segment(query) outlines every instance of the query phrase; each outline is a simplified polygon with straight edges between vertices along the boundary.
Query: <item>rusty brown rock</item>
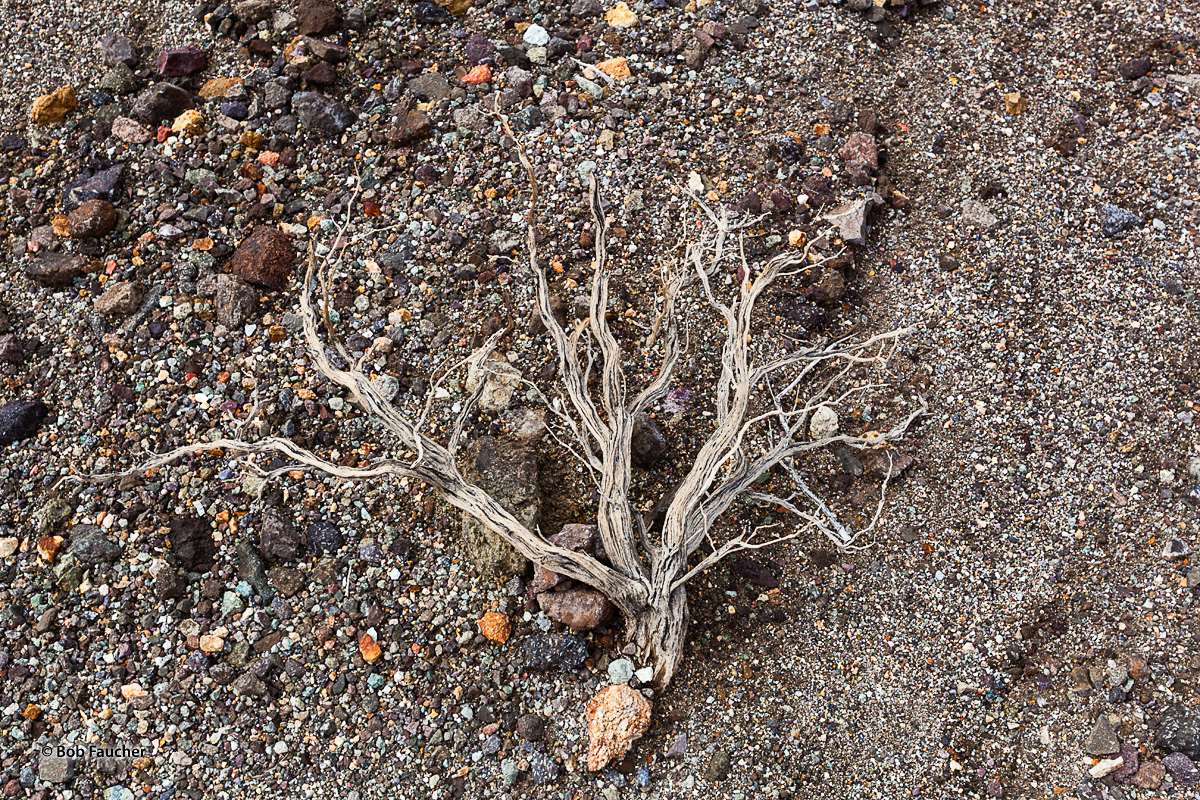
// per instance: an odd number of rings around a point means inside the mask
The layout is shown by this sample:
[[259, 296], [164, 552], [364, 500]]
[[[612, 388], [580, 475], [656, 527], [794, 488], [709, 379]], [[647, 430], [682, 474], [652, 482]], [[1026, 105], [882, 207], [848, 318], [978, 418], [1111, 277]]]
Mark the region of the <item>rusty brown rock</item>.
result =
[[[549, 537], [547, 541], [556, 546], [576, 552], [594, 556], [599, 538], [598, 526], [573, 523], [564, 526], [559, 533]], [[540, 565], [536, 565], [533, 578], [528, 587], [528, 591], [535, 596], [553, 588], [561, 582], [562, 577]]]
[[577, 631], [590, 630], [605, 624], [612, 619], [615, 609], [612, 603], [602, 593], [590, 588], [577, 587], [560, 592], [542, 592], [537, 599], [542, 609], [550, 619], [561, 623]]
[[30, 279], [43, 286], [51, 288], [62, 288], [70, 285], [74, 280], [84, 274], [88, 262], [81, 256], [62, 253], [46, 252], [39, 257], [29, 260], [26, 267], [26, 274]]
[[285, 288], [295, 262], [295, 252], [289, 237], [276, 227], [262, 226], [255, 229], [237, 248], [232, 261], [232, 270], [235, 275], [252, 284], [270, 290], [281, 290]]
[[67, 219], [69, 235], [75, 239], [83, 239], [103, 237], [114, 230], [118, 220], [117, 213], [113, 205], [106, 200], [94, 199], [86, 202], [70, 212]]
[[869, 181], [871, 177], [879, 168], [878, 153], [874, 135], [859, 132], [851, 135], [845, 144], [839, 151], [839, 155], [845, 163], [847, 172], [854, 178], [861, 182]]
[[588, 703], [587, 712], [589, 738], [588, 759], [588, 770], [595, 772], [601, 770], [611, 762], [624, 756], [634, 741], [649, 729], [652, 710], [651, 702], [627, 684], [613, 684], [602, 690]]
[[408, 144], [428, 136], [432, 133], [432, 122], [429, 116], [422, 112], [413, 110], [407, 112], [387, 134], [389, 141], [401, 145]]
[[127, 281], [122, 281], [109, 286], [102, 295], [95, 300], [95, 307], [98, 313], [107, 317], [116, 317], [125, 316], [136, 311], [142, 300], [143, 292], [140, 286], [135, 283]]

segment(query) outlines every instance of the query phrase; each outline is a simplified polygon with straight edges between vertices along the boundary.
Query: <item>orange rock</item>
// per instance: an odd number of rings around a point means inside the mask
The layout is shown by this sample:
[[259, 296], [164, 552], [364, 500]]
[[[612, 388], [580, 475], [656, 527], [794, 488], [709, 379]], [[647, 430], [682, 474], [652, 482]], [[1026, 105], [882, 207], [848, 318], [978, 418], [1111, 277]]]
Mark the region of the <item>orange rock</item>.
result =
[[64, 121], [66, 115], [76, 107], [77, 103], [75, 92], [71, 86], [63, 86], [51, 94], [45, 95], [35, 99], [31, 112], [31, 119], [34, 124], [45, 125]]
[[493, 642], [501, 644], [505, 643], [511, 634], [511, 624], [509, 618], [504, 614], [494, 611], [488, 611], [479, 622], [480, 630], [484, 637]]
[[200, 111], [193, 109], [189, 109], [182, 112], [174, 121], [170, 130], [175, 133], [183, 133], [189, 136], [196, 136], [202, 133], [203, 116]]
[[472, 69], [467, 75], [462, 78], [463, 83], [469, 85], [477, 85], [489, 82], [491, 81], [492, 75], [490, 68], [487, 64], [480, 64]]
[[241, 78], [235, 77], [219, 77], [208, 80], [200, 89], [198, 93], [203, 99], [210, 99], [214, 97], [224, 97], [228, 91], [242, 82]]
[[44, 561], [48, 562], [52, 562], [63, 541], [62, 536], [43, 536], [39, 538], [37, 546], [39, 554]]
[[618, 2], [615, 6], [606, 13], [606, 21], [611, 27], [618, 28], [630, 28], [634, 26], [638, 23], [638, 18], [631, 10], [625, 2]]
[[625, 80], [631, 78], [631, 74], [625, 57], [617, 57], [600, 62], [595, 65], [598, 69], [614, 78], [621, 80]]
[[203, 634], [199, 640], [199, 646], [200, 650], [206, 653], [218, 653], [222, 651], [224, 647], [224, 638], [213, 634]]
[[629, 749], [633, 742], [649, 729], [652, 710], [651, 702], [627, 684], [614, 684], [602, 690], [588, 703], [587, 712], [589, 738], [588, 769], [594, 772], [601, 770], [612, 761], [621, 758]]
[[28, 704], [22, 713], [23, 717], [29, 720], [34, 720], [38, 719], [42, 712], [41, 708], [32, 704]]
[[374, 639], [370, 634], [364, 634], [360, 640], [359, 647], [362, 656], [365, 661], [369, 663], [374, 663], [380, 657], [382, 653], [381, 649]]
[[264, 139], [263, 135], [255, 131], [244, 131], [239, 139], [239, 144], [243, 147], [256, 150], [261, 149]]
[[279, 153], [272, 151], [265, 151], [260, 153], [257, 159], [258, 163], [273, 167], [277, 165], [280, 157]]
[[1018, 115], [1024, 112], [1028, 104], [1028, 99], [1019, 92], [1012, 92], [1004, 95], [1005, 109], [1008, 114], [1013, 115]]
[[69, 235], [68, 218], [66, 214], [57, 214], [51, 221], [52, 228], [56, 236], [65, 237]]
[[120, 689], [122, 697], [126, 700], [132, 700], [139, 697], [145, 697], [148, 693], [137, 682], [124, 685]]

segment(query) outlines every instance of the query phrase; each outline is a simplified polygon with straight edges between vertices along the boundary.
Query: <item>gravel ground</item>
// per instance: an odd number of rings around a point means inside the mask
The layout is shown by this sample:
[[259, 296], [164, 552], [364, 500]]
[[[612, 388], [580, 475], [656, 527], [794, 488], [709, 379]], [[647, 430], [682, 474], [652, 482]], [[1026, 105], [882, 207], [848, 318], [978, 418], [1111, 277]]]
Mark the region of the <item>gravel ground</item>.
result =
[[[903, 797], [1200, 797], [1192, 759], [1200, 758], [1200, 631], [1196, 613], [1200, 439], [1197, 435], [1198, 149], [1197, 4], [1006, 4], [634, 3], [634, 27], [609, 26], [606, 5], [479, 2], [455, 19], [429, 4], [294, 7], [252, 0], [234, 11], [224, 6], [4, 3], [0, 175], [6, 179], [0, 271], [0, 441], [0, 784], [6, 797]], [[673, 685], [654, 698], [654, 724], [625, 760], [595, 775], [585, 770], [587, 699], [629, 671], [619, 627], [574, 636], [542, 614], [521, 581], [481, 577], [463, 547], [458, 516], [419, 485], [350, 485], [298, 474], [265, 491], [233, 459], [213, 454], [136, 478], [66, 491], [52, 487], [69, 470], [100, 472], [234, 428], [261, 395], [257, 433], [284, 434], [346, 466], [388, 455], [388, 441], [315, 374], [298, 333], [300, 254], [345, 248], [331, 315], [350, 352], [398, 389], [397, 405], [413, 409], [441, 366], [513, 320], [505, 355], [528, 378], [554, 373], [544, 337], [530, 328], [530, 277], [521, 254], [527, 188], [509, 140], [478, 107], [496, 90], [540, 170], [542, 249], [569, 314], [590, 257], [584, 176], [594, 170], [611, 205], [625, 352], [636, 353], [653, 317], [656, 268], [687, 232], [683, 184], [755, 222], [745, 243], [752, 259], [787, 248], [789, 232], [814, 233], [827, 206], [880, 193], [869, 233], [841, 264], [845, 296], [797, 284], [767, 298], [762, 323], [773, 336], [913, 329], [884, 374], [851, 376], [890, 386], [839, 412], [843, 430], [862, 431], [900, 419], [919, 393], [929, 403], [868, 549], [846, 554], [805, 539], [714, 569], [692, 584], [690, 642]], [[678, 380], [695, 398], [655, 412], [671, 446], [640, 478], [647, 506], [677, 477], [705, 434], [711, 317], [689, 300], [690, 359]], [[851, 457], [822, 452], [803, 466], [848, 521], [871, 515], [881, 483]], [[587, 519], [583, 481], [548, 444], [540, 454], [542, 530]], [[160, 51], [201, 47], [208, 65], [173, 79], [188, 96], [148, 104]], [[35, 97], [72, 85], [79, 104], [60, 122], [30, 123]], [[147, 748], [143, 758], [58, 757], [56, 747], [114, 744]], [[581, 65], [625, 56], [629, 79], [587, 81]], [[509, 616], [513, 635], [502, 645], [482, 637], [477, 621], [489, 610]], [[471, 435], [506, 435], [502, 413], [477, 414]], [[841, 147], [857, 133], [874, 136], [865, 167]], [[346, 48], [294, 41], [298, 25]], [[490, 67], [490, 81], [463, 83], [476, 63]], [[653, 365], [631, 356], [630, 373], [644, 378]], [[447, 403], [461, 402], [465, 387], [449, 380]], [[169, 127], [190, 102], [200, 116]], [[350, 206], [353, 238], [337, 233]]]

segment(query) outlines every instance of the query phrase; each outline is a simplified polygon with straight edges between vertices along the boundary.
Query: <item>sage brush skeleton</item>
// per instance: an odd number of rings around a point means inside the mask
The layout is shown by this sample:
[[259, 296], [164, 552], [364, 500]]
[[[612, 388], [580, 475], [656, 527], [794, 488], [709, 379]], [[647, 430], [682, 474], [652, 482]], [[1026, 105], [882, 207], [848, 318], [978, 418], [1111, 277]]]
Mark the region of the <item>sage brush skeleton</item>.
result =
[[[892, 331], [861, 341], [833, 341], [767, 355], [769, 338], [752, 334], [755, 305], [776, 281], [823, 265], [828, 259], [809, 259], [810, 247], [780, 255], [755, 268], [746, 259], [729, 220], [694, 198], [707, 220], [706, 232], [686, 247], [682, 260], [662, 267], [662, 304], [646, 348], [659, 354], [657, 374], [635, 394], [629, 388], [618, 341], [607, 319], [610, 278], [606, 221], [595, 176], [589, 178], [588, 197], [595, 229], [589, 317], [565, 328], [552, 313], [550, 284], [537, 250], [538, 181], [528, 156], [519, 145], [516, 151], [532, 187], [527, 224], [529, 264], [536, 283], [536, 305], [557, 357], [559, 397], [546, 402], [553, 438], [577, 459], [598, 489], [597, 526], [609, 563], [555, 546], [521, 524], [499, 501], [461, 475], [456, 457], [469, 418], [486, 386], [481, 379], [442, 442], [427, 432], [439, 384], [434, 382], [420, 415], [406, 415], [389, 401], [361, 368], [366, 356], [355, 362], [335, 336], [329, 315], [331, 255], [319, 260], [311, 250], [300, 298], [304, 338], [319, 375], [347, 391], [351, 402], [393, 436], [408, 458], [382, 460], [367, 468], [339, 466], [282, 437], [250, 440], [242, 435], [259, 404], [234, 436], [196, 443], [167, 452], [122, 473], [72, 477], [78, 481], [99, 481], [146, 471], [184, 456], [214, 450], [282, 456], [291, 462], [268, 471], [248, 463], [268, 480], [298, 469], [314, 469], [345, 480], [402, 476], [434, 486], [446, 501], [480, 521], [532, 562], [605, 593], [624, 615], [628, 639], [636, 644], [641, 661], [653, 665], [658, 686], [670, 683], [682, 653], [689, 619], [686, 582], [734, 552], [767, 546], [816, 529], [844, 549], [879, 520], [887, 477], [871, 525], [857, 532], [843, 525], [792, 464], [796, 456], [835, 445], [878, 447], [901, 439], [924, 405], [886, 432], [861, 436], [834, 435], [814, 440], [805, 435], [810, 416], [820, 405], [840, 403], [868, 386], [833, 394], [854, 367], [884, 362], [903, 331]], [[712, 429], [673, 494], [658, 532], [652, 534], [633, 499], [631, 449], [636, 417], [666, 397], [685, 349], [680, 337], [681, 297], [695, 286], [724, 323]], [[802, 523], [789, 533], [762, 541], [760, 528], [717, 546], [709, 535], [718, 519], [739, 500], [764, 503], [795, 515]], [[754, 488], [767, 473], [785, 476], [795, 488], [788, 496], [771, 495]], [[496, 332], [469, 360], [483, 369], [506, 330]], [[738, 278], [732, 297], [724, 301], [715, 285], [736, 265]], [[348, 366], [340, 369], [327, 355], [320, 327]], [[712, 551], [699, 560], [692, 558], [707, 542]], [[323, 299], [319, 311], [312, 298], [318, 288]]]

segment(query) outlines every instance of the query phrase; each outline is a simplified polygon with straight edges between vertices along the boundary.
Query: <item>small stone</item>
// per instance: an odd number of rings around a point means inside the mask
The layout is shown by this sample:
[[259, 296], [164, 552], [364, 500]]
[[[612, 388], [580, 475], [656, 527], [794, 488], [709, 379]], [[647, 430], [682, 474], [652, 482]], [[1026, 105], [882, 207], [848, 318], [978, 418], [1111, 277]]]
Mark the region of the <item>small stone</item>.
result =
[[78, 527], [71, 532], [71, 541], [68, 547], [68, 553], [85, 566], [95, 566], [102, 563], [113, 563], [119, 558], [122, 552], [121, 545], [109, 538], [100, 527], [92, 525]]
[[350, 107], [327, 96], [314, 92], [301, 92], [293, 95], [291, 99], [291, 108], [298, 120], [300, 127], [322, 135], [333, 137], [343, 135], [357, 120], [357, 115]]
[[480, 64], [472, 69], [469, 73], [462, 78], [462, 82], [466, 85], [478, 85], [490, 82], [492, 78], [491, 68], [486, 64]]
[[522, 38], [525, 44], [534, 47], [544, 47], [550, 42], [550, 36], [546, 29], [542, 26], [537, 24], [531, 24], [525, 31]]
[[131, 144], [140, 144], [150, 141], [153, 137], [153, 133], [147, 128], [129, 117], [117, 117], [111, 124], [111, 134], [121, 141]]
[[259, 548], [264, 557], [273, 562], [282, 563], [294, 560], [299, 554], [302, 544], [302, 539], [288, 515], [278, 509], [270, 509], [264, 513], [260, 533]]
[[1123, 765], [1123, 759], [1119, 757], [1114, 758], [1103, 759], [1089, 768], [1088, 773], [1094, 779], [1098, 779], [1106, 776], [1114, 772]]
[[213, 308], [219, 323], [231, 330], [239, 327], [254, 316], [257, 310], [258, 293], [246, 283], [233, 276], [221, 274], [216, 279], [216, 289], [213, 296]]
[[627, 80], [633, 77], [624, 57], [617, 57], [597, 63], [596, 68], [618, 80]]
[[731, 761], [730, 756], [727, 750], [721, 749], [714, 752], [710, 761], [706, 776], [709, 781], [716, 782], [723, 780], [728, 776], [731, 769]]
[[1097, 218], [1101, 225], [1102, 231], [1105, 235], [1111, 238], [1121, 233], [1135, 229], [1143, 224], [1142, 219], [1133, 213], [1112, 204], [1104, 203], [1097, 208]]
[[517, 734], [522, 738], [529, 741], [539, 741], [543, 738], [545, 731], [545, 719], [535, 713], [527, 713], [522, 715], [517, 719], [516, 730]]
[[488, 611], [479, 622], [480, 631], [484, 637], [490, 641], [503, 645], [511, 635], [511, 623], [508, 615], [495, 611]]
[[630, 28], [638, 24], [638, 17], [633, 13], [625, 2], [619, 2], [605, 13], [605, 18], [608, 25], [614, 28]]
[[[424, 112], [413, 110], [409, 110], [397, 120], [396, 125], [387, 131], [388, 140], [399, 145], [407, 145], [431, 135], [433, 130], [432, 119]], [[490, 69], [487, 77], [490, 81]]]
[[233, 5], [234, 14], [247, 25], [254, 25], [270, 18], [275, 9], [272, 0], [240, 0]]
[[132, 70], [123, 64], [118, 64], [112, 68], [101, 77], [98, 88], [118, 96], [124, 96], [133, 93], [137, 88], [136, 78]]
[[18, 399], [0, 406], [0, 445], [8, 445], [28, 438], [34, 435], [49, 413], [46, 405], [39, 400], [30, 400]]
[[263, 697], [268, 693], [268, 689], [266, 685], [262, 680], [250, 673], [244, 673], [234, 681], [232, 687], [235, 693], [245, 696], [256, 697]]
[[131, 108], [130, 116], [146, 125], [155, 125], [166, 119], [174, 120], [181, 113], [194, 105], [190, 95], [184, 90], [170, 83], [162, 82], [149, 87], [140, 95]]
[[1122, 766], [1112, 773], [1113, 779], [1120, 783], [1127, 783], [1132, 776], [1138, 771], [1140, 762], [1138, 749], [1130, 743], [1126, 742], [1121, 744], [1120, 751], [1120, 756], [1122, 760]]
[[809, 427], [810, 435], [813, 439], [818, 440], [830, 438], [836, 435], [839, 429], [839, 420], [836, 411], [828, 406], [822, 405], [815, 410], [810, 418]]
[[1004, 789], [1002, 784], [998, 778], [994, 778], [988, 782], [986, 789], [988, 797], [997, 798], [1002, 798], [1004, 795]]
[[296, 16], [300, 35], [316, 36], [336, 32], [342, 25], [344, 20], [342, 14], [333, 0], [302, 0], [297, 9]]
[[382, 650], [373, 637], [369, 634], [363, 634], [359, 642], [359, 650], [364, 660], [368, 663], [373, 663], [380, 658], [382, 654]]
[[178, 134], [184, 134], [190, 137], [200, 135], [203, 131], [203, 116], [201, 112], [195, 109], [189, 109], [184, 111], [172, 122], [171, 131]]
[[77, 101], [74, 89], [70, 86], [63, 86], [50, 94], [41, 96], [35, 99], [31, 112], [31, 119], [34, 124], [45, 125], [63, 122], [67, 114], [76, 108]]
[[1084, 752], [1092, 756], [1106, 756], [1118, 753], [1120, 749], [1120, 743], [1117, 735], [1107, 715], [1102, 714], [1097, 717], [1094, 727], [1084, 743]]
[[869, 214], [872, 209], [883, 204], [883, 198], [875, 192], [869, 192], [865, 197], [838, 206], [829, 211], [823, 218], [833, 224], [844, 243], [862, 246], [866, 244], [867, 224]]
[[307, 531], [307, 541], [309, 549], [318, 554], [333, 554], [340, 550], [344, 543], [344, 539], [339, 529], [329, 521], [318, 521], [309, 525]]
[[52, 784], [61, 784], [66, 782], [74, 776], [74, 770], [71, 760], [63, 756], [51, 754], [41, 756], [38, 771], [38, 777], [41, 781]]
[[1166, 774], [1166, 769], [1161, 763], [1155, 762], [1146, 762], [1140, 768], [1130, 781], [1134, 785], [1140, 788], [1152, 790], [1158, 788], [1164, 779]]
[[610, 662], [607, 672], [610, 682], [614, 684], [621, 684], [628, 683], [633, 678], [635, 671], [634, 663], [627, 659], [617, 659]]
[[408, 83], [408, 87], [412, 92], [433, 102], [448, 98], [451, 92], [451, 87], [445, 76], [440, 73], [432, 72], [426, 72], [411, 79]]
[[197, 46], [189, 45], [183, 47], [165, 50], [160, 53], [157, 60], [157, 70], [159, 75], [167, 78], [188, 76], [207, 68], [209, 61], [207, 54]]
[[143, 292], [139, 285], [130, 281], [121, 281], [109, 286], [102, 295], [95, 300], [95, 307], [98, 313], [107, 317], [118, 317], [130, 315], [137, 310], [142, 300]]
[[68, 214], [68, 231], [70, 236], [75, 239], [99, 238], [108, 235], [116, 226], [118, 219], [114, 206], [106, 200], [94, 199], [84, 203]]
[[1161, 552], [1162, 557], [1169, 561], [1176, 561], [1187, 557], [1192, 553], [1192, 548], [1183, 539], [1176, 537], [1172, 537], [1165, 544]]
[[1193, 760], [1181, 752], [1175, 752], [1163, 758], [1162, 763], [1166, 770], [1172, 777], [1177, 784], [1183, 787], [1191, 787], [1200, 783], [1200, 772]]
[[615, 608], [605, 595], [593, 589], [577, 587], [561, 592], [546, 592], [538, 595], [538, 603], [549, 618], [567, 626], [576, 631], [591, 630], [605, 624], [613, 618]]
[[546, 671], [551, 669], [574, 670], [584, 663], [589, 654], [588, 647], [584, 641], [574, 636], [551, 634], [536, 634], [526, 638], [523, 643], [523, 657], [522, 661], [524, 669], [534, 671]]
[[1028, 103], [1028, 98], [1024, 96], [1019, 92], [1012, 92], [1004, 94], [1005, 111], [1010, 115], [1020, 115], [1026, 110]]
[[588, 703], [587, 712], [589, 740], [588, 755], [588, 769], [593, 772], [601, 770], [612, 761], [625, 755], [634, 741], [649, 729], [652, 709], [650, 702], [640, 693], [624, 683], [612, 685], [602, 690]]
[[278, 291], [284, 289], [291, 274], [295, 259], [295, 252], [290, 238], [275, 226], [259, 226], [238, 247], [233, 256], [231, 267], [233, 273], [247, 282], [265, 289]]
[[470, 359], [466, 387], [468, 392], [476, 393], [482, 381], [483, 387], [478, 399], [478, 407], [486, 411], [501, 411], [508, 408], [516, 391], [521, 385], [521, 373], [506, 360], [494, 354], [485, 360], [481, 350]]
[[65, 288], [84, 274], [87, 263], [83, 256], [52, 252], [47, 252], [28, 261], [26, 267], [26, 275], [35, 282], [48, 288]]
[[1127, 80], [1136, 80], [1145, 76], [1151, 71], [1152, 65], [1151, 59], [1147, 56], [1136, 57], [1123, 63], [1119, 66], [1118, 71], [1121, 77]]
[[985, 229], [989, 229], [995, 226], [998, 221], [982, 202], [973, 199], [969, 199], [962, 202], [961, 211], [964, 220], [969, 224]]
[[1200, 760], [1200, 712], [1177, 703], [1163, 713], [1154, 735], [1154, 743], [1163, 753], [1182, 753], [1194, 760]]
[[19, 540], [15, 537], [0, 537], [0, 558], [8, 558], [15, 554], [19, 546]]
[[191, 572], [204, 573], [212, 569], [216, 553], [216, 546], [211, 525], [205, 518], [185, 516], [175, 518], [170, 525], [170, 537], [171, 549], [184, 568]]
[[130, 38], [116, 33], [108, 33], [96, 41], [96, 48], [100, 51], [103, 62], [110, 67], [119, 65], [132, 68], [137, 66], [138, 60], [133, 42]]
[[878, 154], [875, 137], [868, 133], [857, 132], [851, 135], [839, 151], [839, 156], [844, 162], [847, 172], [857, 181], [864, 183], [868, 182], [879, 167]]
[[669, 452], [669, 445], [661, 428], [651, 416], [643, 411], [634, 416], [631, 449], [631, 454], [635, 463], [643, 467], [649, 467], [664, 460]]

